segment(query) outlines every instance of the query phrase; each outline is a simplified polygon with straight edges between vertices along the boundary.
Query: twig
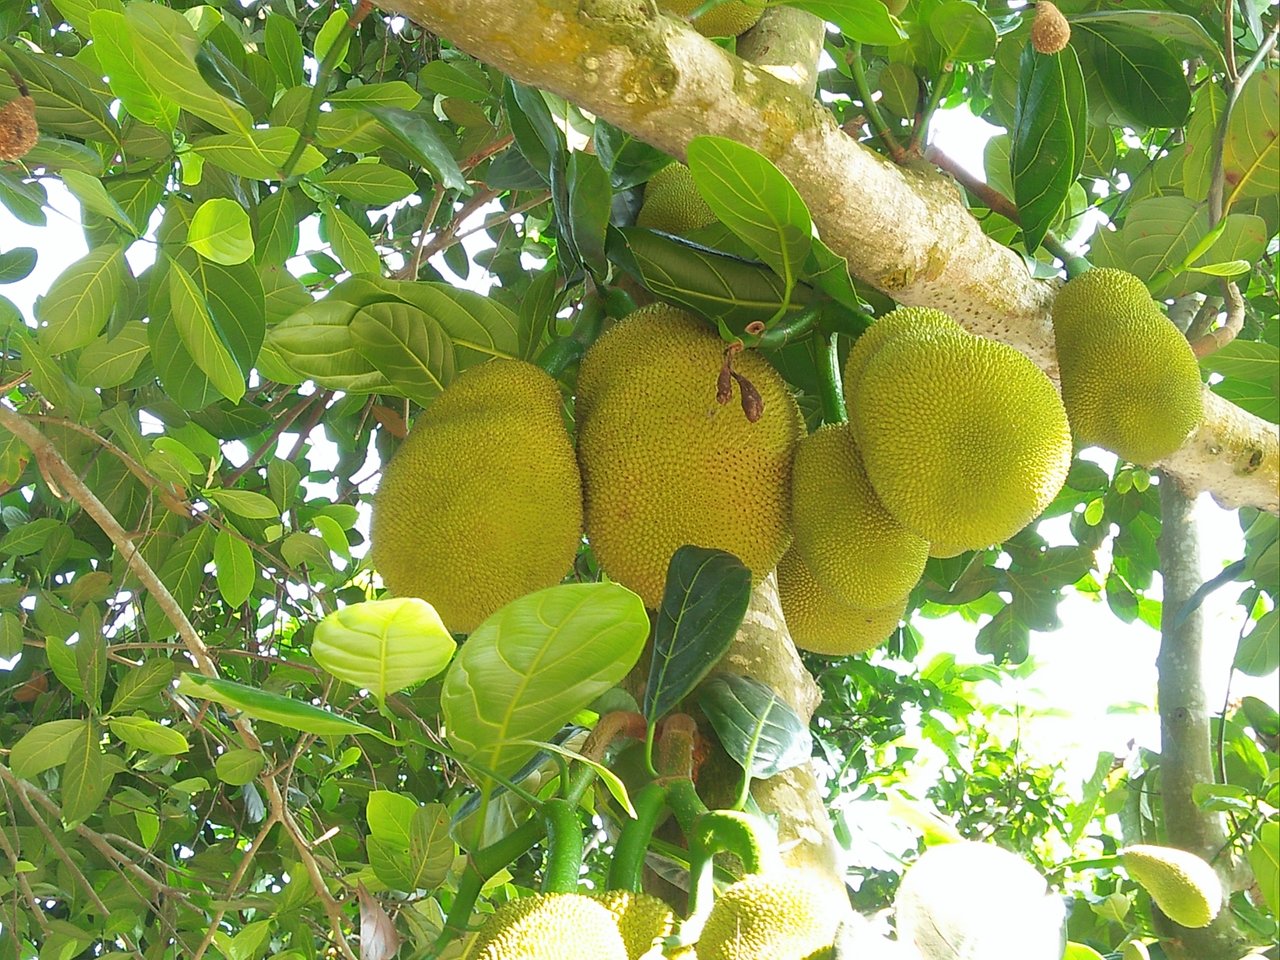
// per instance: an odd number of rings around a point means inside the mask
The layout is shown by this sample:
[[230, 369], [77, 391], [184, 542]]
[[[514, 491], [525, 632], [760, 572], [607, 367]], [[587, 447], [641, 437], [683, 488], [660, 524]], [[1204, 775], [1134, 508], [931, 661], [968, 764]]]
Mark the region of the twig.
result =
[[927, 104], [917, 119], [906, 151], [909, 156], [919, 156], [926, 145], [927, 133], [932, 117], [936, 111], [946, 91], [951, 85], [953, 77], [954, 63], [948, 59], [943, 65], [941, 76], [935, 79]]
[[862, 60], [860, 43], [852, 43], [846, 56], [859, 98], [862, 102], [871, 127], [881, 139], [893, 160], [900, 164], [907, 160], [907, 152], [897, 140], [874, 98], [866, 76]]
[[0, 847], [8, 858], [12, 872], [19, 889], [30, 905], [32, 912], [37, 924], [47, 936], [49, 930], [48, 922], [40, 902], [31, 889], [24, 872], [19, 868], [17, 852], [10, 843], [7, 834], [4, 829], [0, 828]]
[[[262, 827], [246, 849], [236, 870], [229, 881], [223, 898], [224, 904], [231, 902], [243, 878], [267, 834], [278, 822], [273, 813], [267, 817]], [[190, 960], [201, 960], [211, 944], [222, 920], [227, 912], [227, 905], [220, 906], [209, 923], [208, 930]]]
[[223, 482], [223, 487], [230, 487], [246, 473], [254, 468], [267, 451], [310, 404], [314, 402], [318, 394], [313, 394], [305, 397], [302, 402], [294, 405], [285, 416], [278, 421], [271, 433], [262, 444], [252, 452], [244, 464], [234, 470]]
[[414, 247], [412, 256], [406, 260], [405, 265], [393, 275], [393, 279], [406, 280], [416, 280], [419, 274], [427, 235], [443, 201], [446, 190], [443, 184], [437, 183], [434, 188], [432, 198], [427, 207], [419, 232], [419, 238]]

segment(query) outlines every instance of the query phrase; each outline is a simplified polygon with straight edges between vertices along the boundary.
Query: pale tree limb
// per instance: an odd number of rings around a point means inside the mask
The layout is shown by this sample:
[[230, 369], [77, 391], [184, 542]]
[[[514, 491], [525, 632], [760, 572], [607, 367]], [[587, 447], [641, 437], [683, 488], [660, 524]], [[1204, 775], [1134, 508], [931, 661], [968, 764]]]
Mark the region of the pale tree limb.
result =
[[[468, 53], [521, 81], [553, 92], [672, 155], [683, 158], [690, 139], [701, 134], [723, 135], [751, 145], [777, 165], [803, 196], [826, 243], [849, 261], [851, 273], [902, 303], [944, 309], [973, 332], [1012, 344], [1054, 376], [1056, 363], [1049, 311], [1059, 284], [1030, 277], [1019, 255], [985, 236], [952, 182], [927, 165], [897, 166], [846, 136], [823, 105], [764, 70], [743, 61], [642, 0], [385, 0], [385, 9], [405, 14]], [[1206, 392], [1206, 420], [1180, 451], [1160, 465], [1190, 491], [1209, 490], [1227, 507], [1250, 505], [1280, 513], [1280, 429]]]

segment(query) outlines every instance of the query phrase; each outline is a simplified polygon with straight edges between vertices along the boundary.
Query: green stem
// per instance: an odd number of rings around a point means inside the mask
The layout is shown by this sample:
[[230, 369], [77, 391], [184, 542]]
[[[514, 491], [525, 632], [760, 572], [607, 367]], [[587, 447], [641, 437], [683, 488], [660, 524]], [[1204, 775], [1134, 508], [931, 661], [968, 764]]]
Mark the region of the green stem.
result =
[[1092, 264], [1085, 258], [1073, 253], [1068, 250], [1063, 242], [1053, 232], [1046, 232], [1042, 244], [1051, 254], [1063, 262], [1069, 279], [1073, 279], [1083, 273], [1092, 268]]
[[878, 105], [873, 98], [873, 93], [867, 80], [861, 54], [862, 46], [859, 42], [850, 45], [847, 60], [859, 99], [862, 103], [871, 127], [884, 143], [894, 161], [901, 163], [906, 159], [906, 152], [898, 142]]
[[[826, 336], [826, 348], [817, 359], [817, 368], [821, 404], [824, 422], [830, 424], [844, 423], [847, 419], [847, 411], [842, 387], [838, 351], [838, 334], [832, 333]], [[751, 778], [747, 778], [748, 785]]]
[[650, 783], [641, 790], [634, 801], [637, 817], [623, 826], [616, 845], [608, 879], [608, 889], [641, 892], [643, 871], [647, 849], [658, 821], [666, 807], [666, 786], [659, 783]]
[[708, 808], [697, 793], [692, 780], [685, 778], [671, 780], [668, 786], [666, 799], [681, 829], [687, 837], [693, 834], [698, 817], [708, 812]]
[[917, 121], [907, 148], [908, 153], [919, 152], [924, 146], [931, 119], [951, 85], [953, 80], [954, 63], [948, 60], [942, 67], [942, 76], [936, 78], [930, 93], [930, 98]]
[[562, 798], [556, 798], [546, 802], [543, 808], [547, 837], [547, 851], [544, 864], [541, 892], [545, 894], [561, 894], [577, 892], [584, 850], [583, 834], [577, 811], [577, 805]]
[[854, 340], [867, 330], [874, 321], [871, 315], [842, 306], [823, 311], [820, 329], [825, 332], [843, 334]]
[[752, 816], [732, 811], [716, 810], [699, 815], [689, 836], [690, 866], [690, 895], [686, 921], [681, 925], [679, 940], [683, 945], [696, 940], [701, 933], [714, 898], [714, 859], [716, 854], [723, 851], [736, 855], [742, 863], [745, 874], [750, 875], [774, 868], [778, 860], [776, 841], [764, 823]]
[[820, 311], [817, 305], [810, 305], [795, 316], [782, 321], [767, 329], [751, 342], [751, 346], [767, 349], [780, 349], [789, 343], [799, 339], [811, 332], [816, 326]]
[[544, 348], [534, 362], [551, 376], [557, 378], [574, 363], [580, 360], [585, 351], [582, 345], [571, 337], [562, 337], [553, 341]]

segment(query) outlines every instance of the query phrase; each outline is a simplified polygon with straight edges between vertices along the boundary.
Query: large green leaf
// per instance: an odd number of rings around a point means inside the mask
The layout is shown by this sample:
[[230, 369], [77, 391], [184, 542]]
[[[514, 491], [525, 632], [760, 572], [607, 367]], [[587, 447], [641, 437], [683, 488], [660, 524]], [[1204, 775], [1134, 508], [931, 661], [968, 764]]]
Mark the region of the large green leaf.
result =
[[448, 189], [462, 191], [467, 189], [466, 180], [444, 141], [434, 121], [424, 115], [395, 107], [364, 104], [360, 107], [376, 119], [397, 147], [412, 160], [427, 169], [435, 180]]
[[361, 273], [376, 274], [380, 273], [382, 263], [367, 229], [335, 206], [329, 206], [321, 215], [321, 236], [327, 239], [335, 256], [347, 270], [354, 274]]
[[118, 123], [108, 109], [111, 97], [98, 76], [84, 65], [73, 59], [32, 52], [22, 44], [8, 44], [4, 54], [22, 77], [36, 103], [38, 122], [42, 133], [62, 133], [81, 138], [118, 145], [120, 136]]
[[[183, 535], [172, 548], [156, 572], [182, 610], [190, 610], [195, 601], [205, 577], [204, 568], [210, 562], [217, 531], [211, 523], [201, 523]], [[178, 630], [168, 619], [166, 614], [150, 594], [144, 600], [144, 619], [148, 630], [154, 637], [171, 636]]]
[[1129, 27], [1105, 21], [1091, 21], [1074, 25], [1073, 39], [1087, 49], [1099, 73], [1110, 101], [1125, 122], [1140, 127], [1178, 127], [1184, 123], [1190, 111], [1191, 94], [1180, 60], [1151, 35]]
[[1280, 821], [1272, 820], [1262, 825], [1248, 852], [1248, 857], [1264, 901], [1273, 916], [1280, 915]]
[[[998, 38], [995, 26], [990, 19], [977, 4], [964, 0], [947, 0], [933, 10], [929, 18], [929, 28], [934, 38], [948, 54], [952, 60], [963, 62], [974, 62], [989, 59], [995, 52]], [[942, 78], [935, 82], [947, 82]]]
[[157, 658], [145, 661], [141, 666], [127, 670], [121, 678], [116, 690], [109, 712], [113, 714], [120, 714], [151, 706], [159, 693], [170, 686], [176, 670], [171, 660]]
[[702, 686], [698, 700], [726, 752], [753, 778], [767, 778], [808, 761], [812, 753], [812, 739], [807, 728], [796, 713], [767, 685], [750, 677], [726, 674], [714, 677]]
[[213, 198], [204, 202], [196, 211], [189, 226], [187, 244], [203, 257], [223, 265], [236, 265], [248, 260], [254, 255], [254, 243], [248, 215], [240, 204], [225, 198]]
[[103, 334], [92, 341], [77, 355], [75, 377], [76, 382], [86, 387], [104, 389], [119, 386], [129, 380], [149, 353], [149, 343], [147, 325], [139, 320], [130, 320], [113, 336]]
[[807, 11], [837, 26], [848, 40], [869, 45], [893, 46], [908, 38], [897, 18], [890, 14], [886, 5], [878, 0], [792, 0], [786, 5]]
[[144, 123], [156, 126], [168, 132], [173, 131], [177, 125], [179, 113], [179, 103], [157, 93], [145, 76], [147, 68], [136, 52], [132, 30], [123, 11], [99, 8], [89, 15], [94, 41], [94, 48], [112, 91], [120, 100], [130, 114]]
[[175, 261], [169, 264], [168, 275], [170, 301], [174, 321], [184, 344], [199, 368], [220, 393], [233, 402], [238, 402], [245, 394], [245, 376], [237, 364], [210, 312], [202, 291], [183, 267]]
[[1280, 179], [1280, 141], [1276, 129], [1276, 105], [1280, 100], [1280, 70], [1259, 70], [1247, 81], [1237, 101], [1228, 126], [1223, 162], [1228, 188], [1227, 205], [1251, 197], [1274, 196]]
[[160, 755], [171, 756], [187, 752], [190, 748], [188, 741], [179, 731], [147, 718], [132, 716], [122, 716], [109, 719], [106, 723], [112, 734], [134, 748]]
[[378, 206], [386, 206], [412, 194], [416, 188], [412, 179], [408, 175], [385, 164], [374, 162], [363, 162], [334, 168], [315, 181], [338, 194], [360, 202]]
[[31, 728], [11, 748], [8, 759], [8, 765], [15, 775], [23, 779], [31, 779], [44, 771], [65, 762], [69, 755], [73, 744], [82, 735], [89, 721], [85, 719], [62, 719], [47, 721]]
[[45, 325], [39, 334], [40, 342], [50, 353], [58, 354], [85, 346], [94, 340], [106, 325], [121, 290], [126, 270], [123, 249], [119, 244], [106, 244], [92, 250], [61, 273], [54, 281], [47, 294], [37, 300], [35, 306], [36, 319]]
[[357, 349], [350, 330], [350, 322], [359, 308], [331, 297], [311, 304], [275, 326], [268, 334], [265, 344], [299, 374], [328, 388], [360, 393], [380, 392], [391, 388], [390, 382]]
[[[202, 137], [192, 143], [193, 149], [208, 162], [231, 173], [251, 179], [272, 180], [280, 178], [283, 165], [292, 154], [300, 135], [298, 131], [283, 126]], [[293, 175], [306, 174], [323, 165], [325, 156], [309, 144], [302, 152], [291, 171]]]
[[1070, 14], [1068, 19], [1073, 26], [1085, 29], [1098, 25], [1116, 25], [1128, 27], [1164, 42], [1171, 42], [1191, 48], [1197, 53], [1217, 63], [1221, 63], [1222, 51], [1221, 46], [1198, 19], [1189, 14], [1165, 10], [1149, 9], [1112, 9]]
[[235, 535], [228, 529], [221, 529], [214, 543], [213, 558], [216, 569], [216, 579], [219, 592], [225, 602], [232, 608], [239, 607], [252, 593], [257, 571], [252, 549], [244, 540]]
[[436, 396], [452, 381], [455, 371], [455, 355], [452, 345], [442, 329], [432, 316], [410, 305], [394, 301], [384, 301], [360, 308], [350, 322], [351, 340], [357, 351], [384, 376], [395, 392], [425, 405]]
[[461, 754], [500, 774], [514, 772], [536, 749], [511, 743], [517, 740], [548, 740], [567, 720], [621, 680], [638, 659], [648, 634], [649, 621], [640, 597], [616, 583], [564, 584], [535, 592], [501, 608], [472, 632], [446, 673], [441, 698], [448, 740]]
[[312, 657], [331, 675], [368, 691], [380, 704], [390, 694], [431, 678], [443, 671], [454, 655], [456, 644], [432, 606], [419, 598], [405, 597], [365, 602], [346, 607], [327, 616], [316, 628], [311, 647]]
[[597, 119], [593, 132], [593, 144], [600, 163], [608, 173], [611, 185], [616, 190], [623, 190], [648, 181], [653, 174], [671, 162], [670, 157], [627, 132], [615, 127], [603, 120]]
[[68, 827], [82, 822], [98, 808], [111, 786], [115, 771], [108, 766], [99, 743], [100, 733], [96, 724], [91, 721], [83, 724], [81, 729], [72, 740], [67, 758], [62, 767], [62, 821]]
[[267, 58], [278, 80], [286, 89], [302, 84], [304, 80], [304, 65], [305, 53], [297, 27], [288, 18], [277, 13], [268, 13], [264, 25], [264, 37]]

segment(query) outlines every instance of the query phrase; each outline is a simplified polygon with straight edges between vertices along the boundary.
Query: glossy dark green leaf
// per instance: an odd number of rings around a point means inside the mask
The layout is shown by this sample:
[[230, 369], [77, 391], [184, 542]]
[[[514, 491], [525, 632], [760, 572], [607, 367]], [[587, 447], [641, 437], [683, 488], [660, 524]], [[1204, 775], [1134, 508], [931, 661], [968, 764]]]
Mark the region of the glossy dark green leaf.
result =
[[1179, 127], [1185, 122], [1190, 112], [1191, 94], [1180, 60], [1152, 36], [1129, 27], [1103, 21], [1074, 25], [1073, 40], [1086, 49], [1098, 70], [1110, 101], [1125, 122], [1140, 127]]
[[222, 395], [237, 403], [245, 393], [245, 376], [227, 346], [199, 286], [180, 264], [171, 261], [168, 271], [169, 293], [174, 321], [184, 344], [199, 368]]
[[812, 739], [807, 727], [798, 716], [768, 685], [749, 677], [726, 674], [714, 677], [702, 686], [697, 699], [727, 754], [753, 778], [767, 778], [808, 761], [813, 751]]
[[653, 653], [643, 704], [644, 715], [651, 724], [667, 713], [700, 683], [728, 648], [742, 621], [750, 598], [751, 573], [737, 557], [723, 551], [685, 545], [676, 550], [669, 564], [662, 603], [655, 623]]
[[445, 188], [464, 192], [468, 189], [462, 172], [442, 138], [435, 121], [421, 114], [395, 107], [364, 104], [360, 108], [376, 118], [395, 143], [412, 161], [421, 165]]
[[1027, 249], [1035, 250], [1057, 215], [1080, 171], [1084, 157], [1087, 132], [1085, 87], [1079, 62], [1071, 46], [1056, 54], [1039, 54], [1028, 44], [1023, 52], [1019, 70], [1017, 107], [1010, 157], [1010, 168], [1016, 203]]
[[985, 60], [994, 54], [998, 40], [995, 26], [979, 6], [967, 0], [948, 0], [934, 9], [929, 18], [929, 28], [934, 38], [954, 61], [973, 62]]
[[562, 163], [566, 147], [564, 135], [554, 121], [543, 97], [537, 90], [508, 80], [504, 88], [503, 97], [516, 146], [532, 166], [546, 181], [550, 182], [553, 162]]
[[574, 244], [584, 264], [598, 277], [603, 278], [608, 272], [605, 245], [606, 232], [609, 222], [612, 197], [612, 191], [608, 175], [595, 155], [583, 152], [575, 152], [569, 157], [566, 173], [568, 196], [569, 227], [572, 233]]
[[1184, 46], [1220, 65], [1222, 56], [1221, 46], [1200, 21], [1190, 14], [1161, 9], [1106, 9], [1089, 12], [1072, 13], [1068, 19], [1074, 28], [1088, 29], [1096, 25], [1115, 25], [1132, 28], [1164, 43], [1172, 43]]
[[602, 120], [597, 119], [593, 134], [593, 141], [600, 163], [608, 173], [611, 184], [615, 190], [623, 190], [648, 181], [652, 175], [670, 162], [669, 156], [626, 132]]

